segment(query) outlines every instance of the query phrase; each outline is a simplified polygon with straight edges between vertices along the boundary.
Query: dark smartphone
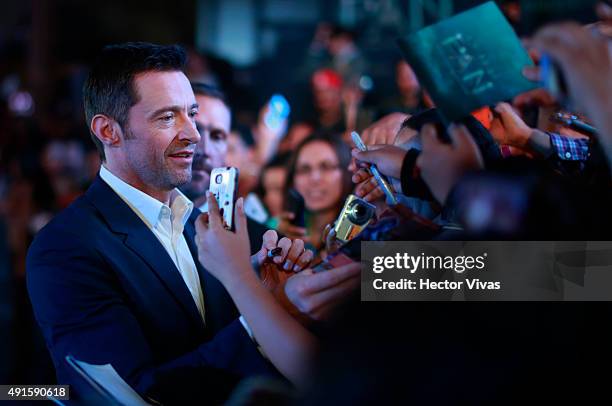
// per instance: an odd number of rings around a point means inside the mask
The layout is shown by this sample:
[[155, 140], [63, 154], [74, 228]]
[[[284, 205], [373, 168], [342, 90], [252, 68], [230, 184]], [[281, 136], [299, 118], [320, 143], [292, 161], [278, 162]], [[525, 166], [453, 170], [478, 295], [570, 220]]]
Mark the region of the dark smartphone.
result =
[[305, 227], [305, 206], [303, 197], [294, 189], [290, 189], [288, 199], [288, 210], [295, 215], [291, 223], [292, 224], [298, 227]]

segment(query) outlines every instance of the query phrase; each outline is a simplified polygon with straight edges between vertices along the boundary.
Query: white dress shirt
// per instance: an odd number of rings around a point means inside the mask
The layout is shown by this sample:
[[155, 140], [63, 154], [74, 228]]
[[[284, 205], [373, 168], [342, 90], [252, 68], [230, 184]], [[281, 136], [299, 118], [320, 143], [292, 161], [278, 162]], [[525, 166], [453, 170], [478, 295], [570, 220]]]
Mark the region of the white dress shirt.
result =
[[183, 234], [184, 225], [188, 219], [193, 209], [193, 203], [176, 188], [172, 193], [170, 207], [123, 181], [102, 165], [100, 171], [100, 176], [139, 217], [159, 240], [174, 263], [192, 296], [203, 321], [205, 320], [205, 314], [203, 294], [200, 280], [195, 263]]

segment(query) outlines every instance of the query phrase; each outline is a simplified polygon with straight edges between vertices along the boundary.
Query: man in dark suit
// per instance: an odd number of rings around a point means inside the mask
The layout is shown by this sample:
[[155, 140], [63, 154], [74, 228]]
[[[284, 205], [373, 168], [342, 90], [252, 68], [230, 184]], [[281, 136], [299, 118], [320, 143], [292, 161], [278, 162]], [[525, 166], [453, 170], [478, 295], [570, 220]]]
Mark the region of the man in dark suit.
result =
[[[86, 193], [49, 223], [36, 237], [28, 253], [27, 266], [28, 287], [35, 314], [53, 358], [60, 384], [76, 384], [76, 380], [65, 360], [66, 354], [93, 364], [110, 363], [123, 379], [145, 398], [169, 404], [188, 404], [200, 399], [210, 403], [221, 403], [239, 378], [254, 374], [276, 374], [275, 369], [262, 357], [226, 291], [197, 261], [194, 223], [200, 211], [176, 188], [190, 180], [194, 150], [200, 138], [195, 126], [198, 105], [188, 80], [181, 71], [185, 61], [184, 51], [178, 47], [138, 43], [129, 43], [104, 48], [84, 87], [84, 101], [87, 121], [103, 162], [100, 173]], [[293, 245], [283, 247], [283, 255], [289, 255]]]

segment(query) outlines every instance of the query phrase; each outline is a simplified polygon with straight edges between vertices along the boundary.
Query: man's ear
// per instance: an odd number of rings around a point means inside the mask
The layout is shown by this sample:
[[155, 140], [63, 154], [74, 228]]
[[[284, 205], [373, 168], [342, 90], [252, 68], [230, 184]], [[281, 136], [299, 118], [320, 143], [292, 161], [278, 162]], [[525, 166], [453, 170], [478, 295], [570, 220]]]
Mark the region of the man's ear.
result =
[[98, 114], [93, 117], [91, 121], [90, 130], [93, 132], [103, 145], [110, 148], [119, 146], [122, 138], [122, 131], [120, 126], [114, 119], [102, 114]]

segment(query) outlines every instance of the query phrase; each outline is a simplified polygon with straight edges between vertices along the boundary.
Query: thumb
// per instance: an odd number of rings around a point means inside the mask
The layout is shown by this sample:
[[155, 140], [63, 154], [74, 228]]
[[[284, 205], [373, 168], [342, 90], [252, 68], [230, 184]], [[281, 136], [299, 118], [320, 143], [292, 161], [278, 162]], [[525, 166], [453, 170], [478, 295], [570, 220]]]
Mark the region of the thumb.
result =
[[509, 109], [511, 109], [511, 107], [508, 103], [504, 102], [500, 102], [495, 106], [494, 111], [500, 114], [508, 113]]
[[500, 116], [504, 125], [508, 125], [511, 122], [515, 120], [516, 114], [511, 105], [507, 103], [503, 102], [501, 102], [494, 109]]

